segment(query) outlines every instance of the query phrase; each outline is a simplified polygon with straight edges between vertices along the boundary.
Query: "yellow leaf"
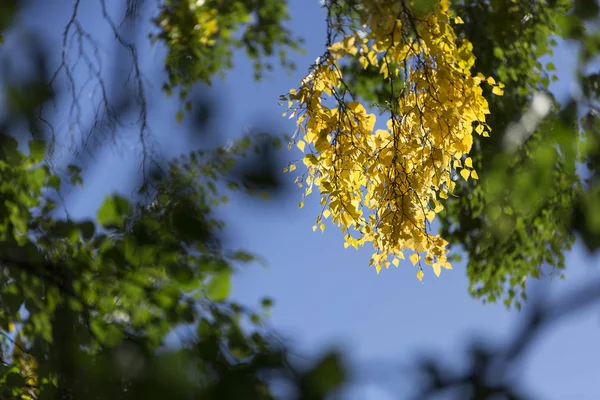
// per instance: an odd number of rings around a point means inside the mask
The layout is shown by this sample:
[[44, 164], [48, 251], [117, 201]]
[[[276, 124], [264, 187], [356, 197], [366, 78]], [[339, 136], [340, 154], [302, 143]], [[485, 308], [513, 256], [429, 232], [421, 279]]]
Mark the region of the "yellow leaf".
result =
[[435, 214], [436, 216], [435, 212], [430, 210], [427, 214], [426, 217], [430, 222], [434, 222], [433, 221], [435, 218]]
[[332, 213], [328, 210], [324, 210], [323, 212], [323, 216], [326, 218], [328, 218], [331, 214]]
[[439, 277], [441, 272], [441, 267], [439, 263], [434, 263], [432, 266], [433, 269], [436, 276]]
[[422, 282], [422, 280], [424, 276], [423, 270], [419, 269], [416, 274], [416, 275], [420, 282], [421, 280]]
[[464, 22], [461, 17], [458, 16], [454, 18], [454, 23], [457, 24], [464, 24]]
[[300, 140], [297, 144], [297, 146], [303, 153], [305, 148], [305, 144], [304, 142]]
[[387, 79], [389, 75], [388, 64], [384, 62], [384, 63], [381, 64], [379, 73], [383, 75], [384, 79]]
[[352, 47], [354, 47], [355, 41], [355, 37], [353, 36], [348, 36], [344, 38], [343, 41], [344, 48], [348, 50], [349, 49]]
[[323, 233], [325, 229], [325, 226], [322, 222], [320, 225], [320, 229]]
[[492, 93], [499, 96], [502, 96], [504, 92], [500, 87], [496, 86], [492, 88]]
[[304, 202], [302, 201], [300, 201], [299, 206], [299, 208], [303, 208], [304, 204]]
[[477, 172], [474, 170], [471, 171], [471, 176], [472, 178], [477, 180], [478, 179], [479, 179]]
[[470, 171], [465, 169], [462, 169], [460, 173], [460, 174], [466, 182], [468, 180], [470, 173]]
[[289, 170], [290, 172], [296, 170], [296, 166], [295, 164], [291, 164], [289, 168]]
[[317, 227], [315, 224], [312, 229], [314, 233], [316, 231]]
[[364, 114], [366, 113], [366, 109], [364, 107], [360, 102], [355, 101], [353, 102], [349, 102], [347, 106], [349, 110], [356, 114], [361, 115], [359, 114]]
[[364, 56], [360, 56], [359, 59], [359, 63], [362, 65], [363, 69], [367, 69], [367, 68], [369, 64], [367, 60]]
[[303, 158], [303, 162], [307, 167], [316, 166], [318, 165], [318, 161], [316, 157], [312, 154], [308, 154]]
[[495, 85], [496, 83], [493, 77], [492, 78], [491, 76], [487, 78], [487, 83], [491, 85]]
[[413, 265], [416, 265], [419, 260], [419, 258], [420, 258], [418, 254], [414, 254], [414, 253], [409, 257]]
[[472, 159], [469, 157], [468, 156], [465, 160], [464, 165], [467, 167], [471, 168], [473, 167], [472, 163]]
[[376, 52], [374, 51], [369, 51], [367, 55], [368, 60], [372, 65], [376, 66], [378, 65], [378, 61], [376, 57]]
[[399, 266], [399, 260], [396, 258], [395, 257], [392, 261], [392, 264], [397, 267]]

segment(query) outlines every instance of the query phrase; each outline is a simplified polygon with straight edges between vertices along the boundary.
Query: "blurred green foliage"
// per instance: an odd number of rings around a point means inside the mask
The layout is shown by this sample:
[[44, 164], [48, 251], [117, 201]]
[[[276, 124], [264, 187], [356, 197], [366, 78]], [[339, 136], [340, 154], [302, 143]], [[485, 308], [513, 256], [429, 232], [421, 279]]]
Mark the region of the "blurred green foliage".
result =
[[168, 74], [168, 81], [163, 87], [168, 95], [176, 88], [181, 88], [181, 97], [185, 98], [190, 87], [198, 82], [210, 84], [215, 74], [223, 75], [232, 65], [233, 54], [236, 49], [244, 49], [247, 57], [253, 62], [255, 79], [260, 80], [265, 70], [269, 71], [274, 68], [268, 58], [277, 54], [283, 67], [295, 68], [287, 57], [288, 50], [299, 51], [303, 40], [294, 37], [284, 24], [289, 18], [286, 1], [276, 0], [253, 0], [231, 1], [209, 0], [202, 1], [192, 0], [167, 0], [161, 3], [159, 15], [154, 20], [159, 32], [153, 35], [154, 40], [162, 41], [167, 46], [168, 52], [165, 62], [165, 67]]

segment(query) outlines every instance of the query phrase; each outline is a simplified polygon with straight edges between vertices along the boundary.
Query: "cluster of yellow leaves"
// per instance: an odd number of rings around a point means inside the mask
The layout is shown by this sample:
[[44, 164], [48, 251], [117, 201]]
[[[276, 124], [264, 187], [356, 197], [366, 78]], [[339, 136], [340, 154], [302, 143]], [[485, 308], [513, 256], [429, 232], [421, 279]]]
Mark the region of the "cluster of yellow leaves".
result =
[[[489, 129], [485, 122], [488, 106], [480, 86], [485, 80], [496, 95], [502, 95], [503, 85], [481, 75], [472, 76], [470, 70], [474, 63], [471, 42], [458, 40], [452, 26], [463, 21], [450, 15], [449, 0], [442, 0], [424, 17], [415, 18], [401, 3], [382, 0], [363, 0], [361, 10], [361, 27], [331, 46], [325, 56], [314, 66], [299, 88], [284, 96], [303, 136], [294, 138], [297, 148], [306, 153], [303, 160], [309, 176], [297, 178], [298, 185], [306, 184], [305, 196], [317, 188], [321, 196], [322, 211], [313, 230], [325, 230], [323, 220], [329, 218], [345, 232], [345, 246], [359, 247], [370, 241], [375, 249], [370, 263], [379, 272], [382, 267], [397, 266], [407, 251], [413, 265], [419, 264], [417, 278], [422, 279], [421, 260], [430, 265], [438, 277], [442, 267], [452, 269], [447, 257], [447, 240], [428, 232], [427, 226], [443, 208], [442, 201], [454, 190], [458, 174], [465, 180], [479, 178], [468, 155], [473, 143], [473, 131], [487, 137]], [[391, 85], [403, 76], [403, 90], [387, 104], [385, 129], [375, 129], [376, 116], [368, 112], [361, 103], [344, 99], [345, 85], [338, 61], [355, 56], [365, 69], [370, 65], [378, 68], [382, 78]], [[293, 163], [288, 170], [296, 169]]]

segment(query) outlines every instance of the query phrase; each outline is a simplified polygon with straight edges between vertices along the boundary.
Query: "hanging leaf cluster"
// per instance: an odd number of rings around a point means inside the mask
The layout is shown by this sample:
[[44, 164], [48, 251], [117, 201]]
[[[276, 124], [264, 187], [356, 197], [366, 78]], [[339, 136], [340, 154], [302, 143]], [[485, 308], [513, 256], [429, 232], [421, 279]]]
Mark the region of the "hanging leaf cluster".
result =
[[[470, 73], [475, 61], [470, 41], [458, 39], [453, 27], [463, 21], [451, 14], [449, 0], [441, 1], [425, 10], [401, 3], [377, 0], [364, 0], [356, 8], [360, 25], [344, 26], [342, 21], [329, 28], [341, 39], [330, 44], [324, 56], [319, 58], [299, 87], [281, 98], [287, 101], [291, 117], [297, 117], [298, 131], [293, 143], [305, 154], [303, 160], [308, 172], [297, 179], [298, 186], [305, 186], [304, 196], [318, 190], [323, 208], [313, 229], [325, 230], [324, 219], [329, 219], [345, 232], [345, 246], [359, 247], [370, 241], [375, 249], [370, 264], [379, 272], [382, 267], [397, 266], [407, 251], [413, 264], [419, 264], [417, 278], [422, 279], [421, 261], [433, 268], [438, 277], [442, 268], [452, 269], [446, 254], [447, 240], [430, 232], [430, 224], [438, 213], [444, 209], [443, 202], [454, 190], [457, 179], [479, 179], [468, 154], [472, 148], [474, 134], [488, 137], [490, 129], [486, 122], [488, 104], [483, 94], [482, 84], [490, 85], [495, 95], [503, 95], [503, 84], [479, 74]], [[364, 69], [375, 67], [390, 87], [391, 96], [382, 109], [383, 123], [355, 98], [345, 83], [341, 64], [356, 57]], [[295, 170], [295, 163], [288, 169]]]

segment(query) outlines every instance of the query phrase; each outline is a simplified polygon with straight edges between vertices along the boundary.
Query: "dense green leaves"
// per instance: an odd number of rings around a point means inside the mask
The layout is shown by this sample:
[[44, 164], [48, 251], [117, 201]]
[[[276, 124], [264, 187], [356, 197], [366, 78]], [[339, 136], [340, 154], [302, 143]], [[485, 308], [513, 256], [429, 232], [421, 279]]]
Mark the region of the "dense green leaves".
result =
[[[470, 193], [469, 198], [452, 199], [448, 206], [448, 213], [443, 223], [442, 233], [467, 252], [471, 293], [488, 301], [504, 299], [507, 305], [514, 303], [520, 308], [520, 300], [526, 298], [526, 283], [528, 278], [540, 278], [543, 265], [552, 267], [555, 273], [565, 268], [564, 254], [575, 241], [570, 222], [573, 206], [582, 189], [581, 176], [576, 173], [578, 160], [574, 153], [579, 137], [575, 104], [563, 111], [558, 103], [552, 102], [549, 115], [539, 114], [543, 121], [534, 121], [534, 130], [516, 150], [507, 150], [506, 136], [513, 134], [530, 122], [526, 118], [532, 119], [538, 111], [540, 96], [535, 96], [536, 92], [546, 91], [555, 68], [552, 64], [543, 65], [538, 58], [552, 54], [556, 36], [573, 34], [577, 20], [566, 22], [565, 16], [572, 5], [569, 1], [551, 2], [547, 4], [521, 2], [511, 8], [504, 7], [498, 2], [485, 3], [464, 1], [457, 8], [457, 13], [465, 18], [464, 33], [473, 43], [477, 61], [474, 67], [485, 73], [493, 74], [505, 84], [503, 99], [490, 97], [492, 137], [477, 144], [480, 154], [474, 158], [474, 165], [481, 169], [482, 186], [464, 185], [462, 193]], [[504, 20], [502, 28], [493, 21]]]
[[[289, 49], [298, 51], [302, 40], [293, 37], [284, 24], [289, 18], [286, 2], [279, 0], [267, 0], [258, 2], [251, 0], [230, 1], [208, 0], [200, 2], [193, 0], [165, 0], [160, 7], [160, 13], [154, 21], [160, 32], [153, 37], [167, 44], [168, 53], [164, 64], [169, 77], [163, 88], [168, 95], [177, 88], [181, 89], [181, 97], [185, 98], [192, 85], [199, 82], [210, 84], [215, 74], [223, 75], [227, 69], [232, 68], [233, 51], [237, 49], [244, 49], [248, 58], [253, 61], [255, 79], [261, 79], [264, 70], [271, 70], [273, 66], [268, 59], [277, 54], [283, 67], [295, 67], [287, 60], [287, 53]], [[176, 120], [180, 121], [184, 115], [178, 112]]]
[[[40, 163], [44, 153], [43, 141], [31, 141], [28, 157], [21, 153], [14, 138], [3, 136], [4, 157], [0, 164], [3, 179], [0, 183], [0, 264], [3, 268], [0, 296], [5, 311], [0, 315], [0, 327], [18, 338], [21, 347], [32, 355], [14, 354], [14, 363], [18, 368], [1, 372], [0, 379], [13, 388], [25, 387], [27, 365], [35, 365], [34, 378], [43, 384], [35, 396], [49, 396], [57, 390], [71, 392], [78, 398], [88, 398], [96, 389], [98, 398], [163, 398], [176, 392], [183, 396], [211, 389], [211, 371], [227, 370], [264, 352], [270, 353], [260, 331], [241, 329], [244, 314], [260, 330], [261, 318], [228, 301], [233, 263], [252, 261], [252, 255], [242, 251], [231, 252], [231, 258], [224, 257], [217, 233], [222, 224], [210, 215], [221, 196], [214, 185], [204, 186], [225, 176], [233, 165], [233, 158], [242, 151], [234, 146], [232, 153], [194, 155], [184, 170], [173, 163], [170, 174], [154, 185], [153, 191], [146, 193], [147, 201], [133, 202], [119, 195], [108, 196], [97, 211], [97, 221], [105, 230], [97, 232], [94, 221], [74, 221], [54, 218], [46, 189], [60, 190], [61, 180]], [[168, 334], [182, 326], [196, 323], [204, 327], [200, 340], [208, 351], [190, 355], [193, 344], [180, 351], [170, 351], [168, 355], [155, 356], [155, 351], [164, 344]], [[205, 375], [208, 380], [191, 381], [180, 371], [185, 366]], [[264, 363], [236, 367], [247, 377], [255, 376], [255, 369], [264, 367]], [[264, 384], [253, 377], [247, 388], [266, 393]], [[69, 165], [69, 172], [78, 178], [81, 169]], [[125, 362], [122, 370], [113, 368], [115, 362]], [[11, 342], [3, 341], [4, 351], [11, 349]], [[176, 380], [181, 387], [174, 391], [171, 386]], [[134, 350], [127, 347], [132, 340], [135, 344]], [[126, 383], [106, 384], [124, 379]], [[203, 173], [212, 178], [205, 182]], [[167, 363], [168, 370], [163, 369], [161, 363]], [[207, 318], [215, 322], [207, 325]]]

